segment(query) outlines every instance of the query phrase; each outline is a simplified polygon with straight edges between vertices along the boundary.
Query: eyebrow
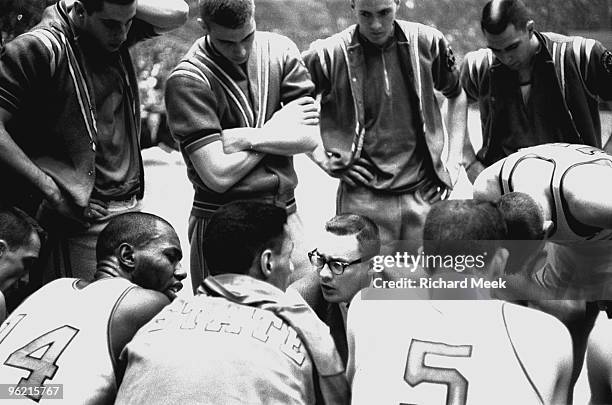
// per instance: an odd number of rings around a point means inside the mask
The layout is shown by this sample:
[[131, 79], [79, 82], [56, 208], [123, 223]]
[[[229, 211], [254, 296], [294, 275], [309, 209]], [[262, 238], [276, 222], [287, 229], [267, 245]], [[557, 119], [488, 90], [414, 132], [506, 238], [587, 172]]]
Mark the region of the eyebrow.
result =
[[[517, 40], [503, 49], [503, 51], [509, 50], [509, 48], [511, 48], [519, 44], [520, 42], [520, 40]], [[495, 52], [497, 52], [502, 51], [502, 50], [495, 48], [491, 46], [488, 46], [488, 48]]]
[[175, 247], [171, 247], [169, 248], [164, 250], [165, 253], [171, 253], [178, 257], [178, 260], [181, 260], [183, 256], [181, 249], [179, 249]]
[[335, 261], [346, 262], [346, 263], [350, 262], [350, 260], [343, 257], [339, 257], [335, 256], [322, 254], [323, 253], [319, 252], [319, 255], [323, 257], [329, 261]]

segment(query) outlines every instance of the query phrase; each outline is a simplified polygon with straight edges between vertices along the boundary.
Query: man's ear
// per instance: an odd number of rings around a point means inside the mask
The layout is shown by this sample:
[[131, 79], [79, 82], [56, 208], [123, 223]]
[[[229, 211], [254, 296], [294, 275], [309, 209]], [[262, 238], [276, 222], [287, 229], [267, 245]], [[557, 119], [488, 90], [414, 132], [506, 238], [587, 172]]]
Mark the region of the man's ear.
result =
[[0, 258], [4, 256], [4, 254], [8, 251], [9, 247], [7, 243], [4, 239], [0, 239]]
[[262, 251], [260, 255], [260, 266], [261, 272], [266, 280], [272, 275], [274, 270], [273, 257], [272, 250], [268, 248]]
[[135, 254], [133, 246], [127, 243], [122, 243], [118, 248], [118, 253], [117, 257], [121, 265], [133, 270], [135, 267]]
[[354, 9], [355, 7], [355, 0], [351, 0], [350, 3], [351, 9]]
[[83, 18], [86, 12], [86, 10], [82, 2], [77, 0], [77, 1], [74, 2], [73, 6], [76, 13], [80, 18]]
[[199, 18], [198, 16], [197, 21], [200, 26], [205, 32], [205, 33], [209, 33], [209, 28], [207, 23], [200, 17]]
[[526, 29], [530, 36], [532, 35], [534, 30], [535, 24], [533, 20], [529, 20], [526, 24]]

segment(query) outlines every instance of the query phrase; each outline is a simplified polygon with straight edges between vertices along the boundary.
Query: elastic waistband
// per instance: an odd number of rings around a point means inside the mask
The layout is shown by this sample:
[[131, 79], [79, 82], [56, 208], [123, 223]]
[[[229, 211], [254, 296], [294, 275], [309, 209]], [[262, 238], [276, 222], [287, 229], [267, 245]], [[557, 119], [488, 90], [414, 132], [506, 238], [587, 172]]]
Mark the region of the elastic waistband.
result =
[[[192, 208], [191, 215], [199, 217], [202, 216], [208, 216], [214, 213], [218, 209], [222, 206], [228, 203], [222, 204], [213, 203], [196, 200], [195, 199]], [[263, 197], [261, 198], [239, 199], [235, 200], [242, 200], [257, 201], [266, 202], [286, 209], [288, 215], [295, 212], [297, 208], [295, 196], [283, 202], [278, 199], [274, 197]]]

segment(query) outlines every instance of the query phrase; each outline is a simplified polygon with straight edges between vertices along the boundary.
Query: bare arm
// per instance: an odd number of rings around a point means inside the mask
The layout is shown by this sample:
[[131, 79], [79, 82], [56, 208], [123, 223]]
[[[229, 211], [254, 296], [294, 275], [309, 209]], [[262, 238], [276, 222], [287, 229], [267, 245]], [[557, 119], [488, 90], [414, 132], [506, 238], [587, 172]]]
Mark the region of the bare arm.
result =
[[[204, 183], [215, 192], [222, 193], [226, 191], [240, 180], [252, 170], [261, 160], [266, 155], [256, 152], [242, 151], [228, 154], [224, 152], [221, 141], [215, 141], [206, 145], [191, 152], [189, 156], [197, 173]], [[243, 128], [242, 129], [249, 130], [249, 128]]]
[[250, 128], [240, 128], [223, 130], [222, 135], [223, 146], [226, 153], [232, 153], [247, 150], [286, 156], [290, 156], [301, 153], [310, 152], [317, 146], [320, 137], [318, 124], [319, 116], [313, 97], [301, 97], [287, 104], [273, 115], [271, 119], [260, 129]]
[[159, 292], [136, 287], [130, 290], [117, 305], [110, 323], [109, 334], [109, 338], [117, 380], [121, 381], [127, 362], [126, 358], [120, 358], [120, 354], [127, 344], [134, 336], [139, 329], [148, 322], [164, 308], [169, 302], [168, 298], [163, 294]]
[[475, 180], [473, 186], [474, 199], [493, 202], [497, 202], [501, 196], [503, 191], [500, 187], [499, 180], [499, 175], [503, 159], [483, 170]]
[[463, 144], [463, 150], [462, 163], [466, 171], [467, 176], [470, 182], [474, 183], [476, 179], [479, 175], [486, 167], [478, 160], [469, 136], [467, 132]]
[[182, 0], [138, 0], [136, 18], [152, 25], [157, 33], [162, 33], [177, 28], [182, 25], [187, 21], [189, 10], [188, 4]]
[[461, 90], [460, 94], [453, 98], [448, 98], [448, 108], [446, 122], [449, 138], [449, 156], [447, 162], [447, 168], [451, 177], [453, 186], [458, 179], [460, 166], [463, 160], [463, 153], [464, 139], [466, 138], [467, 114], [467, 100], [465, 92]]

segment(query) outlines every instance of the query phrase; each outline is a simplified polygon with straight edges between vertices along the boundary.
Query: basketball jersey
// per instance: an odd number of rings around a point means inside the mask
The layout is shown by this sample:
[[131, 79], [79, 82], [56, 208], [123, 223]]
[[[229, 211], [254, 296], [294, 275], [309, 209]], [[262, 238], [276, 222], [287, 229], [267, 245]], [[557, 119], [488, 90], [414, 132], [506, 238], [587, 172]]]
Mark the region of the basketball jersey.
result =
[[[118, 278], [98, 280], [81, 289], [76, 288], [77, 278], [62, 278], [47, 284], [21, 304], [0, 327], [0, 381], [4, 384], [46, 387], [57, 384], [63, 384], [63, 400], [41, 398], [33, 392], [31, 396], [14, 400], [15, 404], [87, 404], [112, 403], [117, 391], [113, 362], [110, 352], [109, 331], [112, 314], [120, 301], [135, 285], [125, 279]], [[2, 403], [13, 403], [5, 398]]]
[[315, 402], [313, 375], [313, 365], [305, 346], [294, 329], [272, 312], [257, 307], [237, 304], [224, 298], [199, 295], [186, 300], [177, 299], [140, 330], [122, 353], [122, 357], [127, 356], [128, 364], [115, 404], [222, 404], [226, 405], [251, 404], [310, 404]]
[[500, 301], [426, 301], [360, 300], [356, 298], [350, 306], [348, 326], [351, 348], [348, 375], [352, 390], [352, 405], [379, 405], [418, 404], [477, 405], [486, 404], [505, 405], [516, 405], [543, 404], [543, 397], [524, 368], [505, 323], [504, 307], [511, 304]]
[[551, 201], [553, 205], [551, 212], [555, 228], [549, 239], [558, 241], [595, 240], [612, 240], [612, 229], [605, 229], [588, 226], [577, 221], [568, 210], [567, 203], [563, 195], [563, 180], [568, 171], [577, 166], [594, 164], [612, 167], [612, 156], [599, 149], [587, 145], [560, 143], [554, 143], [534, 146], [522, 149], [505, 158], [499, 174], [500, 185], [504, 194], [513, 191], [522, 191], [514, 189], [512, 176], [517, 167], [527, 159], [539, 159], [552, 163], [553, 171], [550, 180]]

